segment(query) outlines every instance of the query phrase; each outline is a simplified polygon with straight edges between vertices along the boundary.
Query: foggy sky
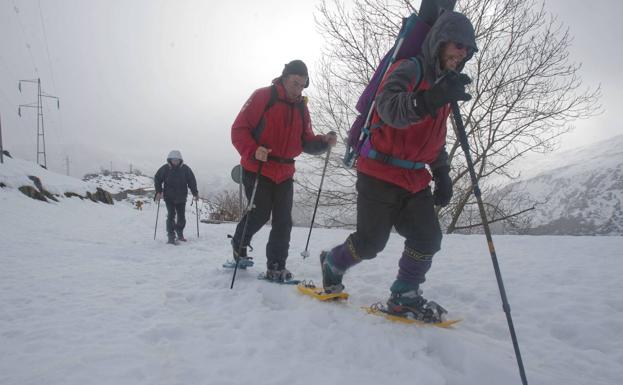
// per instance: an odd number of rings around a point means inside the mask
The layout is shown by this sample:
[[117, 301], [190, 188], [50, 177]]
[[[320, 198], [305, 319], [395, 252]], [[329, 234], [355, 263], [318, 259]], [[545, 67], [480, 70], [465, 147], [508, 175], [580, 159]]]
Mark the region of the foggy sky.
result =
[[[228, 176], [232, 166], [238, 162], [238, 156], [230, 141], [230, 126], [243, 103], [254, 89], [268, 85], [281, 71], [284, 63], [296, 58], [306, 61], [312, 76], [323, 43], [316, 31], [313, 15], [318, 2], [301, 0], [235, 1], [225, 2], [190, 0], [176, 1], [122, 0], [0, 0], [0, 109], [4, 147], [18, 157], [34, 161], [36, 157], [36, 115], [34, 109], [22, 110], [22, 118], [17, 117], [17, 105], [36, 101], [36, 88], [31, 84], [24, 85], [22, 94], [17, 89], [17, 80], [41, 77], [44, 91], [61, 98], [61, 111], [51, 99], [44, 104], [48, 169], [65, 173], [65, 157], [69, 156], [71, 176], [79, 177], [100, 167], [127, 170], [130, 164], [151, 175], [172, 149], [179, 149], [202, 183], [208, 183], [212, 176]], [[546, 5], [570, 30], [575, 39], [570, 59], [583, 64], [581, 74], [587, 86], [602, 85], [604, 114], [575, 124], [577, 130], [563, 138], [562, 150], [621, 134], [617, 112], [623, 97], [623, 76], [620, 70], [622, 56], [619, 39], [623, 32], [619, 22], [623, 7], [619, 1], [547, 0]], [[307, 92], [313, 91], [313, 81]]]

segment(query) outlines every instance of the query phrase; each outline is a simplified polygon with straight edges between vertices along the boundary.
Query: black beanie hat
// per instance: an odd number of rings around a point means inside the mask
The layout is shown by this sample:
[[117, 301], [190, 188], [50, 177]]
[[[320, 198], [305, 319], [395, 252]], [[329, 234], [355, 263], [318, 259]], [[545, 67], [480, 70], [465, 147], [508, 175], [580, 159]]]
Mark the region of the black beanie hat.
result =
[[303, 61], [299, 60], [293, 60], [285, 65], [281, 75], [283, 79], [286, 75], [298, 75], [308, 77], [306, 82], [305, 87], [306, 89], [309, 85], [309, 77], [307, 67]]

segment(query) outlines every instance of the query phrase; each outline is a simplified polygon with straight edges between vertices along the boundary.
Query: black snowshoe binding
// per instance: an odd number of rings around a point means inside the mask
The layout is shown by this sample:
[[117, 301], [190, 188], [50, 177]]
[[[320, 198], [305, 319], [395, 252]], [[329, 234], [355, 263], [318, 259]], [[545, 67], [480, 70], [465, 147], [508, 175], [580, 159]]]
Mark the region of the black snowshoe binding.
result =
[[444, 308], [435, 302], [426, 300], [422, 295], [422, 290], [413, 290], [402, 293], [392, 293], [387, 303], [387, 313], [393, 315], [413, 319], [428, 323], [437, 323], [445, 321], [447, 312]]
[[293, 275], [290, 271], [285, 268], [281, 269], [279, 268], [278, 264], [274, 264], [272, 267], [267, 270], [264, 276], [266, 280], [277, 282], [284, 282], [292, 280]]
[[244, 269], [245, 269], [254, 265], [252, 258], [247, 255], [247, 247], [240, 248], [236, 246], [232, 239], [232, 243], [233, 257], [235, 262], [238, 262], [238, 267]]

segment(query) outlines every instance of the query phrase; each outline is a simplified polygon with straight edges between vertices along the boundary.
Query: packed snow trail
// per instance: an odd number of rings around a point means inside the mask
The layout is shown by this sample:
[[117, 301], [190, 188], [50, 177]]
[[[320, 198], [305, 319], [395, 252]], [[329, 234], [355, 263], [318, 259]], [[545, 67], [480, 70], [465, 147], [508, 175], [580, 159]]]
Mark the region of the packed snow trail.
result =
[[[255, 266], [239, 273], [234, 291], [229, 289], [232, 271], [220, 266], [232, 255], [226, 234], [234, 231], [234, 225], [201, 225], [201, 238], [195, 238], [192, 225], [186, 232], [189, 242], [176, 246], [165, 245], [163, 212], [157, 241], [152, 240], [156, 207], [148, 205], [140, 212], [121, 202], [111, 206], [69, 198], [53, 204], [35, 201], [11, 189], [0, 189], [2, 243], [0, 257], [0, 384], [220, 384], [357, 384], [401, 383], [438, 385], [492, 385], [520, 383], [508, 330], [484, 236], [447, 236], [423, 287], [425, 295], [448, 309], [452, 317], [464, 319], [455, 329], [423, 328], [399, 324], [365, 314], [359, 307], [387, 299], [403, 241], [396, 235], [377, 259], [360, 264], [349, 271], [344, 282], [351, 296], [346, 303], [321, 303], [298, 293], [295, 286], [276, 285], [256, 279], [265, 266], [263, 252], [269, 228], [262, 229], [253, 241]], [[618, 384], [623, 375], [623, 348], [618, 337], [623, 318], [621, 237], [541, 237], [495, 236], [496, 247], [530, 384]], [[288, 266], [298, 279], [321, 281], [317, 256], [321, 250], [342, 241], [350, 231], [315, 229], [309, 246], [312, 257], [304, 260], [298, 255], [304, 247], [308, 228], [294, 228]]]

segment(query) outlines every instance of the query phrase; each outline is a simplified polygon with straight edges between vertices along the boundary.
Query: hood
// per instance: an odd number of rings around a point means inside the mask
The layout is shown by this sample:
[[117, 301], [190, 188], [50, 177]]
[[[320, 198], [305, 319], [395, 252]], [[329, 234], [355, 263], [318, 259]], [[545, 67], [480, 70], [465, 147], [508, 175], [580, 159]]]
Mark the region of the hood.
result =
[[178, 159], [183, 162], [183, 159], [180, 151], [178, 150], [171, 150], [167, 157], [167, 161], [169, 164], [171, 160], [174, 159]]
[[424, 67], [424, 78], [431, 84], [435, 82], [442, 74], [439, 62], [439, 52], [443, 43], [450, 41], [462, 44], [470, 48], [464, 60], [457, 68], [457, 72], [461, 72], [465, 64], [473, 55], [478, 50], [475, 40], [475, 34], [473, 26], [467, 17], [460, 13], [448, 10], [441, 14], [427, 35], [422, 46], [422, 59]]

